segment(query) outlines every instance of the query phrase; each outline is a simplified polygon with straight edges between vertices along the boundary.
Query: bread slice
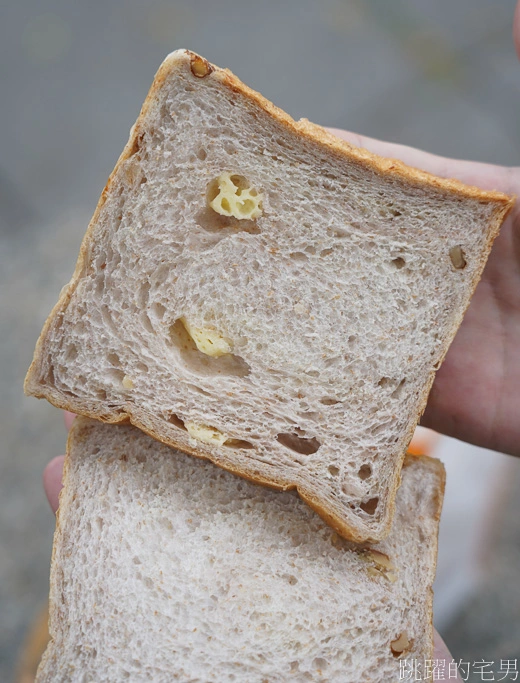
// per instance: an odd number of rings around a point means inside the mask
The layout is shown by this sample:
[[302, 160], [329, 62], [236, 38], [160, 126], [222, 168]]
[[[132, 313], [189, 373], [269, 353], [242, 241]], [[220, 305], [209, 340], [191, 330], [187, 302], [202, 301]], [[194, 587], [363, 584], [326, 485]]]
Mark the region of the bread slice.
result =
[[438, 368], [455, 333], [511, 200], [507, 196], [436, 178], [356, 148], [304, 120], [296, 122], [226, 71], [185, 50], [172, 53], [161, 66], [128, 142], [105, 189], [84, 240], [74, 276], [44, 326], [26, 382], [27, 393], [50, 400], [54, 405], [109, 422], [130, 421], [155, 438], [252, 480], [280, 489], [295, 489], [342, 536], [358, 541], [381, 539], [389, 532], [402, 460]]
[[205, 461], [188, 458], [127, 425], [113, 426], [78, 417], [70, 436], [53, 549], [50, 603], [50, 643], [39, 668], [37, 683], [87, 681], [222, 682], [248, 683], [300, 681], [328, 681], [332, 683], [391, 682], [400, 680], [400, 659], [432, 659], [432, 584], [435, 572], [438, 526], [444, 487], [444, 468], [436, 459], [407, 456], [392, 531], [386, 540], [369, 548], [344, 541], [292, 492], [279, 493], [243, 480]]

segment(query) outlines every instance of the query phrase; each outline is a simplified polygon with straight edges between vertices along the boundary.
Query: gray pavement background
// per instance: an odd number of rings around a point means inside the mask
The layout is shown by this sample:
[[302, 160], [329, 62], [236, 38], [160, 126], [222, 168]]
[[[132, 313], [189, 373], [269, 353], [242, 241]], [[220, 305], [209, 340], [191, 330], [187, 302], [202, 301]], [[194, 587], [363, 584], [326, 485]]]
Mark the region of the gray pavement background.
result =
[[[23, 398], [22, 383], [40, 327], [73, 269], [79, 243], [103, 185], [120, 152], [156, 70], [166, 53], [181, 46], [196, 50], [219, 65], [230, 67], [239, 77], [293, 115], [449, 155], [503, 164], [520, 164], [520, 71], [510, 37], [514, 0], [269, 0], [253, 3], [226, 0], [178, 2], [126, 0], [14, 0], [0, 9], [0, 128], [2, 135], [0, 174], [0, 681], [10, 681], [16, 652], [29, 621], [48, 593], [48, 568], [54, 522], [41, 487], [41, 470], [52, 455], [63, 452], [65, 435], [58, 412], [44, 402]], [[456, 659], [520, 657], [520, 593], [518, 588], [520, 505], [513, 492], [520, 486], [520, 466], [515, 468], [503, 534], [496, 539], [488, 579], [481, 592], [446, 634]]]

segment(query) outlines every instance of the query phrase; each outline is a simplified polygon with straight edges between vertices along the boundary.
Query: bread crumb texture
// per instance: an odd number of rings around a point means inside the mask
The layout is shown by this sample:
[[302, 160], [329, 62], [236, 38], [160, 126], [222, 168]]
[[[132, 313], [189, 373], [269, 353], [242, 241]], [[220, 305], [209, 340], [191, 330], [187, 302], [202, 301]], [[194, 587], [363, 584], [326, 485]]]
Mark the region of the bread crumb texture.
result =
[[[339, 536], [293, 492], [276, 492], [237, 477], [201, 459], [188, 458], [127, 425], [114, 426], [79, 418], [72, 429], [55, 539], [51, 579], [50, 631], [53, 636], [37, 676], [37, 683], [148, 681], [168, 683], [174, 680], [207, 683], [280, 683], [308, 681], [326, 683], [399, 682], [399, 657], [432, 659], [431, 585], [434, 579], [439, 508], [443, 485], [443, 468], [429, 458], [415, 458], [404, 468], [393, 528], [386, 540], [371, 547], [349, 543]], [[377, 564], [396, 573], [395, 583], [366, 571]]]
[[[87, 233], [74, 279], [47, 322], [25, 386], [28, 392], [79, 413], [115, 422], [126, 418], [161, 440], [252, 479], [280, 489], [295, 488], [341, 535], [355, 540], [380, 539], [388, 532], [401, 463], [434, 375], [462, 318], [509, 199], [436, 179], [351, 148], [308, 123], [294, 122], [228, 73], [181, 51], [171, 54], [161, 68], [127, 146], [109, 182]], [[218, 436], [196, 440], [183, 425], [208, 425]]]

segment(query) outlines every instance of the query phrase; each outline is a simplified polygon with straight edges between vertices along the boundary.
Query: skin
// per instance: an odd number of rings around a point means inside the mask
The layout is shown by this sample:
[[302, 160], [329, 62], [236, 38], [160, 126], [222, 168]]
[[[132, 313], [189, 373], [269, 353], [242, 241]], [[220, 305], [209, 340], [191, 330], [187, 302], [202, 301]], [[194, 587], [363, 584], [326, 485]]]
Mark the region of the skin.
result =
[[[513, 455], [520, 456], [520, 424], [518, 418], [520, 388], [520, 202], [517, 202], [501, 229], [462, 323], [443, 363], [436, 376], [421, 424], [442, 433], [482, 447]], [[520, 169], [443, 158], [404, 146], [375, 140], [337, 129], [330, 129], [334, 134], [380, 155], [400, 159], [406, 163], [446, 178], [454, 178], [482, 188], [500, 190], [507, 194], [520, 196]], [[520, 10], [517, 25], [520, 45]]]
[[[483, 274], [464, 319], [434, 382], [421, 424], [442, 433], [482, 447], [513, 455], [520, 456], [520, 424], [517, 407], [520, 403], [520, 203], [516, 203], [494, 244]], [[489, 190], [498, 190], [510, 195], [520, 196], [520, 167], [506, 167], [444, 158], [405, 146], [380, 141], [338, 129], [329, 129], [336, 135], [382, 156], [397, 158], [410, 165], [442, 177], [458, 179], [465, 183]], [[57, 456], [47, 465], [43, 476], [44, 488], [52, 510], [56, 513], [61, 486], [64, 456]], [[441, 637], [436, 631], [434, 659], [444, 659], [448, 662], [453, 659]], [[513, 19], [513, 35], [517, 54], [520, 60], [520, 0]], [[69, 429], [74, 418], [73, 413], [65, 413], [65, 424]]]
[[[435, 379], [421, 424], [439, 432], [482, 447], [513, 455], [520, 456], [520, 422], [517, 415], [520, 395], [520, 202], [517, 202], [504, 224], [494, 244], [484, 271], [459, 330]], [[506, 167], [444, 158], [405, 146], [383, 142], [338, 129], [330, 129], [334, 134], [380, 155], [399, 159], [410, 165], [442, 177], [458, 179], [465, 183], [489, 190], [498, 190], [513, 196], [520, 196], [520, 167]], [[520, 0], [516, 7], [513, 23], [513, 36], [517, 54], [520, 60]]]

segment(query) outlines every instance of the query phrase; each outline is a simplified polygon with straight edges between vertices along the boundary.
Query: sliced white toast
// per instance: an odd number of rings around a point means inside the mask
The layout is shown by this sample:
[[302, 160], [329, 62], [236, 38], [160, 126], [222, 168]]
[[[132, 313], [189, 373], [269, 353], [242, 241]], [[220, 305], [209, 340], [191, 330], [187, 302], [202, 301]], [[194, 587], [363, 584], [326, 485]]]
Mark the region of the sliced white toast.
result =
[[294, 488], [342, 536], [358, 541], [381, 539], [389, 532], [402, 461], [437, 370], [459, 325], [511, 200], [506, 196], [443, 180], [356, 148], [304, 120], [296, 122], [226, 71], [185, 50], [172, 53], [160, 68], [129, 141], [105, 189], [84, 240], [74, 276], [44, 326], [26, 382], [26, 391], [66, 409], [109, 422], [130, 421], [152, 436], [249, 479], [283, 490]]
[[364, 547], [343, 540], [292, 492], [279, 493], [243, 480], [205, 461], [187, 458], [130, 426], [111, 426], [78, 417], [70, 435], [52, 557], [50, 608], [50, 643], [39, 669], [36, 683], [175, 681], [209, 683], [285, 683], [289, 681], [316, 681], [334, 683], [394, 683], [412, 664], [401, 667], [400, 660], [416, 660], [420, 672], [425, 660], [432, 660], [432, 585], [435, 573], [438, 526], [444, 487], [444, 469], [437, 459], [409, 456], [405, 460], [392, 531], [384, 542]]

